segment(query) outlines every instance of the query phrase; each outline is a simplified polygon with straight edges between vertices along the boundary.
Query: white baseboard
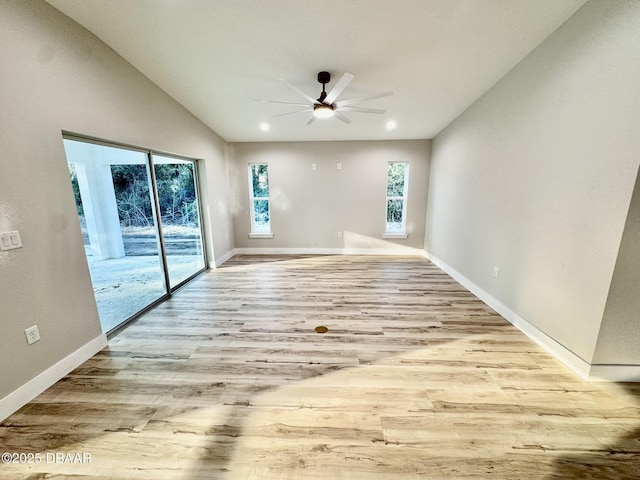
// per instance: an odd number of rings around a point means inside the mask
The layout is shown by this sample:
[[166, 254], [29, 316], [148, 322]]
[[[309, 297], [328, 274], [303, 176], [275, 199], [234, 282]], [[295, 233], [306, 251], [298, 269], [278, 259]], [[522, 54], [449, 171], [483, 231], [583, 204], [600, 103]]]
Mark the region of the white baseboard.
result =
[[210, 268], [214, 268], [213, 269], [217, 268], [231, 258], [236, 255], [236, 250], [238, 249], [233, 249], [223, 255], [219, 258], [212, 262], [210, 262]]
[[590, 370], [588, 380], [593, 381], [620, 382], [640, 382], [640, 365], [615, 365], [593, 364]]
[[425, 257], [425, 250], [409, 247], [400, 247], [394, 248], [295, 248], [235, 248], [232, 256], [241, 254], [252, 255], [416, 255]]
[[590, 375], [591, 365], [580, 357], [530, 323], [483, 289], [440, 259], [427, 252], [427, 258], [475, 295], [490, 307], [556, 358], [581, 377], [585, 379], [590, 379]]
[[0, 400], [0, 421], [5, 419], [25, 405], [94, 355], [107, 346], [107, 340], [106, 335], [101, 334], [52, 366], [16, 390]]

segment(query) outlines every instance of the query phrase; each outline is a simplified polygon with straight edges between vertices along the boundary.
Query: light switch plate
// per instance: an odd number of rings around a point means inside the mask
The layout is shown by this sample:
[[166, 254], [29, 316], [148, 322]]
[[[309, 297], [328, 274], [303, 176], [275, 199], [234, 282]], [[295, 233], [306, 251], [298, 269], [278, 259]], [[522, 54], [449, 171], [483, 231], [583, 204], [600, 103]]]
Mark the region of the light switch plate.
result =
[[8, 232], [4, 232], [0, 233], [0, 250], [3, 251], [15, 249], [22, 247], [22, 243], [20, 235], [18, 231], [12, 231]]

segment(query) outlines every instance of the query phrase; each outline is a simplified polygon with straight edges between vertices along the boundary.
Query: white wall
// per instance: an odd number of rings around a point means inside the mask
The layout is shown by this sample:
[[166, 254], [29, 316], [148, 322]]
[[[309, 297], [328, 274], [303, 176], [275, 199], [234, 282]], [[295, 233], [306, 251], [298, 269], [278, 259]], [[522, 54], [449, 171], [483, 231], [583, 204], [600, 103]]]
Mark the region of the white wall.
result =
[[[22, 249], [0, 253], [0, 399], [26, 384], [36, 376], [101, 335], [99, 323], [72, 193], [62, 139], [62, 130], [203, 159], [208, 231], [212, 240], [207, 248], [219, 258], [233, 248], [233, 232], [229, 210], [224, 141], [215, 134], [89, 32], [44, 2], [28, 0], [0, 2], [0, 130], [2, 137], [0, 156], [0, 231], [19, 230], [24, 244]], [[38, 323], [42, 340], [27, 347], [23, 329]]]
[[[239, 143], [230, 145], [232, 191], [236, 247], [242, 248], [343, 249], [386, 249], [404, 247], [419, 249], [423, 248], [430, 149], [430, 140], [410, 141], [314, 142]], [[407, 239], [381, 239], [385, 226], [387, 166], [389, 161], [404, 161], [410, 163], [407, 212]], [[249, 239], [250, 223], [247, 167], [249, 163], [268, 163], [271, 203], [271, 221], [274, 239]], [[338, 238], [338, 231], [344, 232], [343, 238]], [[341, 163], [341, 169], [337, 170], [337, 163]]]
[[[592, 360], [640, 159], [640, 1], [590, 1], [463, 114], [434, 139], [433, 146], [425, 249], [588, 363]], [[492, 278], [493, 266], [501, 267], [499, 278]], [[637, 349], [640, 336], [633, 339]]]
[[640, 365], [640, 177], [637, 178], [615, 267], [613, 278], [609, 292], [597, 343], [593, 363], [600, 365]]

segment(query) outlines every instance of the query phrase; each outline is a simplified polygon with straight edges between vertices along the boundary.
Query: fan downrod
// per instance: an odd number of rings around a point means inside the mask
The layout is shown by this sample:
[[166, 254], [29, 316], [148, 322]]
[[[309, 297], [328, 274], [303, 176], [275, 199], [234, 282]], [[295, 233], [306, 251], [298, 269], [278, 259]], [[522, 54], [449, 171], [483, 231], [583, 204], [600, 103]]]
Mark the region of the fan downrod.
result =
[[330, 82], [330, 80], [331, 76], [329, 72], [325, 71], [322, 71], [318, 73], [317, 78], [318, 82], [322, 84], [322, 92], [319, 98], [318, 99], [319, 102], [324, 103], [325, 97], [326, 99], [327, 94], [325, 90], [325, 85]]

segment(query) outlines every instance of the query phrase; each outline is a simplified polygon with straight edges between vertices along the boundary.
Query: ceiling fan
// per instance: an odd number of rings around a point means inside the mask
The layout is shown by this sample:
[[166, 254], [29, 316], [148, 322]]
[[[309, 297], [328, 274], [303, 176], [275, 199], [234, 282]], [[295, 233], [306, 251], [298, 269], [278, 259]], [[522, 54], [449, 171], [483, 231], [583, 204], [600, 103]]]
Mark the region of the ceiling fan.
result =
[[319, 98], [315, 99], [283, 78], [284, 79], [280, 79], [310, 103], [301, 103], [267, 100], [260, 100], [266, 103], [273, 103], [293, 105], [304, 108], [289, 112], [272, 116], [276, 117], [295, 114], [303, 112], [312, 112], [313, 114], [306, 124], [310, 124], [317, 118], [329, 118], [334, 116], [345, 123], [352, 123], [352, 121], [345, 113], [355, 112], [359, 113], [382, 114], [386, 111], [382, 109], [367, 108], [356, 106], [361, 102], [392, 95], [390, 91], [377, 94], [372, 94], [336, 101], [338, 97], [345, 89], [354, 77], [351, 73], [345, 73], [335, 85], [328, 94], [325, 88], [331, 79], [330, 72], [322, 71], [317, 74], [317, 81], [322, 84], [322, 91]]

